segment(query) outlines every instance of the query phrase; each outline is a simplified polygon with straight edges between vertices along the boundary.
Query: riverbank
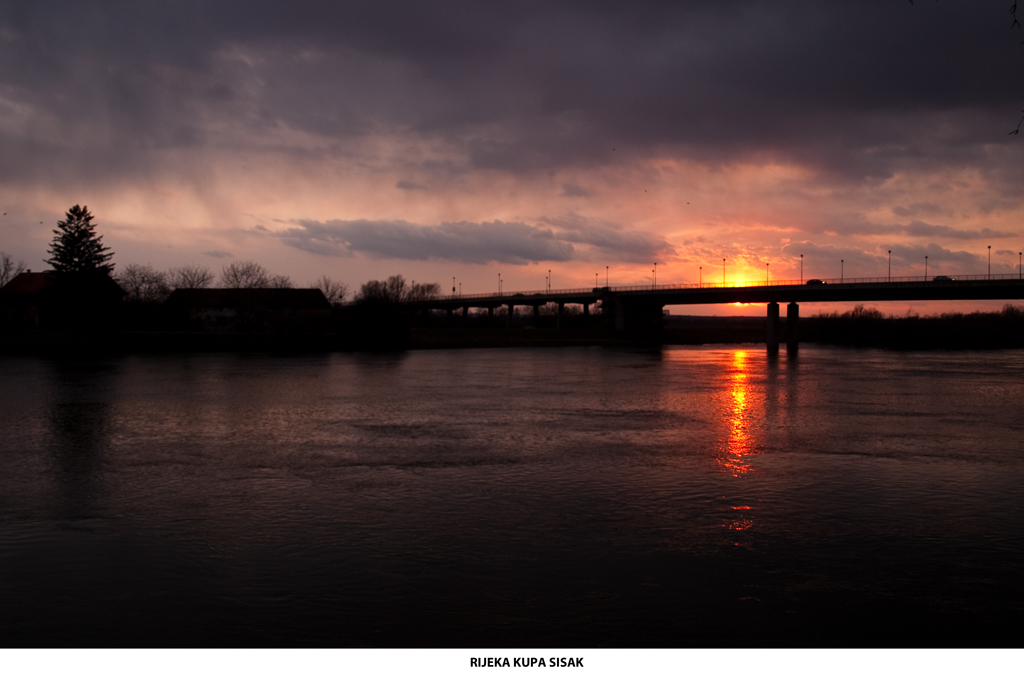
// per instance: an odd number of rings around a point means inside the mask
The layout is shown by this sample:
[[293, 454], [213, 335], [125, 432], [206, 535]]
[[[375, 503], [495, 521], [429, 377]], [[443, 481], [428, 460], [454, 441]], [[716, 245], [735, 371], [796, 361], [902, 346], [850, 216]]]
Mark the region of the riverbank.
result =
[[[408, 321], [383, 325], [350, 325], [336, 332], [310, 333], [218, 333], [210, 332], [5, 330], [0, 333], [0, 354], [71, 355], [101, 353], [165, 353], [232, 352], [307, 353], [315, 352], [540, 347], [740, 344], [764, 344], [766, 340], [766, 319], [759, 317], [666, 316], [662, 330], [655, 334], [629, 335], [596, 325], [557, 327], [461, 325]], [[1024, 309], [1008, 306], [1002, 312], [925, 316], [886, 317], [875, 309], [861, 309], [843, 314], [821, 315], [802, 318], [799, 325], [800, 343], [907, 350], [953, 349], [1003, 349], [1024, 348]], [[780, 321], [780, 338], [784, 344], [790, 331], [786, 319]]]

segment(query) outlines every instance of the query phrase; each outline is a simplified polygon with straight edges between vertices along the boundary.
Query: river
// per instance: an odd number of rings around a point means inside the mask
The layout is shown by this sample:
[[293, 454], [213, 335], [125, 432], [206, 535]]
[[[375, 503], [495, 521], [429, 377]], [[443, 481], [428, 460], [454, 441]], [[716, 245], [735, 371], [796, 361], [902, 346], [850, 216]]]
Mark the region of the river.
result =
[[0, 359], [0, 646], [248, 646], [399, 647], [1023, 646], [1024, 564], [1020, 517], [1024, 496], [1024, 351], [907, 353], [813, 347], [771, 359], [762, 347], [672, 347], [653, 351], [602, 348], [439, 350], [387, 354], [134, 356], [92, 360]]

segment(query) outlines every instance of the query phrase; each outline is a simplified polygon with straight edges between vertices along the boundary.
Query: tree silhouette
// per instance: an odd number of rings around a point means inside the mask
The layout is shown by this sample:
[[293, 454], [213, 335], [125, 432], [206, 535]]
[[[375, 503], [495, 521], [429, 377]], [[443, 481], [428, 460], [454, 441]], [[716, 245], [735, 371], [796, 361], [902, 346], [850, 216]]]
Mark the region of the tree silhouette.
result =
[[338, 305], [344, 302], [344, 299], [348, 291], [347, 285], [334, 280], [326, 275], [324, 275], [311, 284], [311, 288], [319, 289], [332, 305]]
[[0, 250], [0, 287], [4, 286], [16, 276], [25, 271], [25, 264], [21, 261], [15, 263], [14, 259], [4, 252]]
[[168, 286], [166, 274], [156, 270], [150, 265], [127, 264], [116, 280], [126, 294], [126, 299], [133, 302], [155, 303], [163, 301], [170, 293], [172, 289]]
[[194, 289], [207, 288], [214, 281], [214, 274], [207, 268], [196, 265], [187, 265], [180, 267], [171, 269], [167, 274], [168, 283], [172, 289], [180, 288], [187, 289]]
[[436, 283], [408, 284], [402, 275], [395, 275], [390, 277], [385, 281], [374, 280], [363, 284], [356, 298], [356, 303], [367, 304], [392, 304], [407, 301], [420, 301], [433, 299], [440, 295], [440, 285]]
[[221, 285], [226, 288], [265, 288], [270, 287], [272, 279], [270, 272], [260, 264], [253, 261], [235, 261], [223, 267], [221, 277]]
[[51, 258], [46, 260], [58, 273], [81, 272], [101, 272], [109, 276], [113, 271], [114, 265], [108, 262], [113, 256], [108, 247], [102, 246], [102, 237], [95, 234], [95, 226], [92, 222], [93, 216], [86, 207], [75, 205], [66, 214], [66, 219], [57, 223], [58, 229], [54, 230], [54, 238], [49, 250]]

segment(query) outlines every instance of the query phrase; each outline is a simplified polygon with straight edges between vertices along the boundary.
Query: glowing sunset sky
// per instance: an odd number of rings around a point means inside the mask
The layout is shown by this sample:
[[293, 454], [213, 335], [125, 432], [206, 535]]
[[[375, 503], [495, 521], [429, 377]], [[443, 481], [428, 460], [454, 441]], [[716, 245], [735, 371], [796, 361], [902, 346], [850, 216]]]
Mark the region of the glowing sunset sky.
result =
[[985, 274], [990, 245], [993, 272], [1015, 272], [1024, 242], [1024, 135], [1011, 135], [1024, 105], [1024, 31], [1012, 30], [1004, 0], [721, 2], [235, 2], [89, 3], [6, 0], [0, 14], [0, 249], [41, 270], [55, 223], [72, 204], [88, 205], [117, 264], [204, 265], [216, 271], [232, 259], [253, 259], [302, 285], [325, 273], [354, 287], [396, 273], [449, 288], [454, 275], [465, 293], [495, 291], [499, 272], [507, 290], [542, 289], [549, 268], [556, 288], [592, 286], [608, 265], [612, 284], [649, 283], [655, 260], [661, 284], [720, 278], [723, 257], [728, 281], [764, 278], [797, 278], [803, 252], [806, 278], [846, 276], [885, 276], [890, 248], [894, 276], [923, 274], [926, 254], [930, 274]]

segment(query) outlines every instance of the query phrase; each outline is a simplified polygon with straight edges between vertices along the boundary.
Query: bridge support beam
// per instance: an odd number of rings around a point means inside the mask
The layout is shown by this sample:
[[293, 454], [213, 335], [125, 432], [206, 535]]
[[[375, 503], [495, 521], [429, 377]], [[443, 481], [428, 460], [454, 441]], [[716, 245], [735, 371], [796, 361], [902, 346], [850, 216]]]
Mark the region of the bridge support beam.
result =
[[463, 306], [462, 311], [462, 321], [464, 325], [468, 325], [469, 315], [469, 310], [470, 310], [469, 306]]
[[780, 309], [777, 302], [771, 302], [768, 304], [767, 317], [767, 349], [770, 354], [774, 354], [779, 351], [780, 315]]
[[487, 322], [489, 326], [493, 323], [494, 311], [494, 306], [490, 304], [487, 308]]
[[583, 313], [584, 317], [589, 317], [590, 314], [589, 309], [589, 303], [584, 302], [586, 303], [583, 303]]
[[787, 351], [797, 351], [799, 343], [799, 307], [797, 303], [792, 302], [787, 305]]
[[510, 329], [512, 328], [515, 311], [515, 305], [510, 303], [506, 306], [508, 307], [507, 320], [507, 328]]
[[532, 320], [532, 324], [534, 328], [538, 327], [540, 314], [539, 309], [539, 305], [535, 304], [533, 305]]
[[448, 323], [450, 324], [452, 320], [453, 316], [453, 309], [451, 308], [447, 308], [446, 313], [446, 318]]
[[556, 329], [562, 329], [562, 323], [565, 303], [559, 302], [557, 305], [557, 310]]

